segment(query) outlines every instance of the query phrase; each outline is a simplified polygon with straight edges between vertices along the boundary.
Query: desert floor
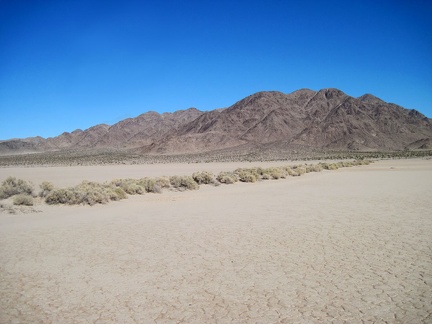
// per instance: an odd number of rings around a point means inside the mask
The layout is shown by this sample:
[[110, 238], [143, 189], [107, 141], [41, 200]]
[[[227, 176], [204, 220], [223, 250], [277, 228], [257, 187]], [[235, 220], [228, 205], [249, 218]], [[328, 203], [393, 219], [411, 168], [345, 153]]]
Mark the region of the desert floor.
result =
[[[381, 160], [371, 165], [308, 174], [287, 179], [217, 186], [201, 186], [201, 190], [132, 196], [125, 200], [97, 206], [34, 206], [40, 212], [28, 214], [0, 214], [0, 323], [52, 322], [57, 323], [146, 323], [159, 322], [212, 323], [245, 323], [351, 322], [432, 323], [432, 160]], [[169, 165], [58, 168], [0, 168], [0, 179], [13, 175], [37, 183], [48, 180], [59, 186], [76, 184], [84, 179], [102, 181], [117, 178], [159, 175], [188, 174], [201, 170], [234, 170], [233, 164]]]

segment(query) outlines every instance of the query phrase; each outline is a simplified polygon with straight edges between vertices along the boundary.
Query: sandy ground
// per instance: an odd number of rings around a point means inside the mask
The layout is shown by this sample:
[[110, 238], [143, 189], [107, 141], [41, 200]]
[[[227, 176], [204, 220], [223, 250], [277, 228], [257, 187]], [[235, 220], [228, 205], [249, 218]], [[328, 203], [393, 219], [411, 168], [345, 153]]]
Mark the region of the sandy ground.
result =
[[[40, 213], [14, 215], [0, 214], [0, 323], [42, 322], [47, 323], [213, 323], [296, 323], [347, 322], [432, 323], [432, 160], [395, 160], [378, 162], [371, 165], [310, 174], [290, 179], [247, 184], [204, 186], [198, 191], [178, 193], [148, 194], [101, 206], [36, 206]], [[29, 168], [28, 173], [14, 175], [37, 182], [38, 177], [65, 185], [87, 178], [87, 169], [74, 168], [52, 169], [41, 175]], [[113, 166], [94, 170], [94, 180], [111, 179], [135, 170], [116, 170]], [[164, 166], [163, 174], [180, 174], [181, 166]]]
[[135, 178], [180, 175], [192, 175], [192, 173], [199, 171], [210, 171], [216, 174], [222, 171], [233, 171], [237, 168], [242, 167], [262, 166], [264, 167], [303, 164], [305, 163], [312, 164], [319, 163], [316, 161], [310, 161], [306, 162], [302, 161], [294, 162], [289, 161], [283, 162], [238, 162], [216, 163], [184, 163], [162, 164], [132, 165], [115, 165], [93, 166], [50, 167], [12, 167], [0, 168], [0, 182], [10, 176], [21, 178], [32, 182], [37, 186], [44, 181], [50, 181], [57, 187], [64, 187], [78, 185], [82, 180], [94, 181], [102, 183], [116, 179]]

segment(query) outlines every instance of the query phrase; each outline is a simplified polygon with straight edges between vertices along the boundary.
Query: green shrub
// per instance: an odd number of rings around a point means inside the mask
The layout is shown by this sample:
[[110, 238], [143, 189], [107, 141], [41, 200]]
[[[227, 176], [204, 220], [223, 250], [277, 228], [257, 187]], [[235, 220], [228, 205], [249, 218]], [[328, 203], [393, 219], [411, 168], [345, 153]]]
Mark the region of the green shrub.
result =
[[214, 177], [213, 173], [207, 171], [204, 171], [200, 172], [196, 172], [192, 174], [192, 178], [195, 179], [193, 180], [199, 184], [210, 184], [214, 183]]
[[33, 206], [33, 197], [29, 195], [21, 194], [17, 195], [13, 198], [13, 203], [14, 205], [18, 205]]
[[3, 181], [0, 187], [0, 199], [5, 199], [18, 194], [23, 194], [32, 195], [33, 193], [33, 186], [31, 183], [21, 179], [17, 179], [14, 177], [9, 177]]

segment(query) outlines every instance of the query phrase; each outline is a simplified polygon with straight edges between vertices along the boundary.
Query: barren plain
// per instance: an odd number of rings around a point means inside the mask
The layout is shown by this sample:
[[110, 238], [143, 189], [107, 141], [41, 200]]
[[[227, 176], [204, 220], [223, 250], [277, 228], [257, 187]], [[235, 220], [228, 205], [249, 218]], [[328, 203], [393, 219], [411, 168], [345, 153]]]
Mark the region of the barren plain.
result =
[[[287, 179], [215, 186], [203, 185], [198, 191], [168, 192], [138, 196], [105, 205], [87, 206], [61, 206], [35, 205], [36, 213], [0, 214], [0, 323], [42, 322], [47, 323], [255, 323], [349, 322], [432, 323], [432, 160], [410, 159], [406, 160], [382, 160], [369, 165], [308, 174]], [[75, 185], [83, 180], [108, 181], [117, 178], [185, 174], [203, 170], [216, 172], [233, 169], [242, 165], [223, 163], [84, 167], [0, 168], [0, 180], [13, 176], [34, 182], [51, 181], [57, 186]]]

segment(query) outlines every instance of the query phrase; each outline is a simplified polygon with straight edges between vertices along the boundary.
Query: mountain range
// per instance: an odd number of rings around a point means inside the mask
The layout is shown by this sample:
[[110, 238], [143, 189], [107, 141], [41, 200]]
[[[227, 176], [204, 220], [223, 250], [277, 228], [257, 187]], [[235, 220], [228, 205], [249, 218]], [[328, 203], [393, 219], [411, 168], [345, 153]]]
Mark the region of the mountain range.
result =
[[362, 151], [420, 149], [432, 149], [432, 120], [415, 110], [410, 110], [392, 103], [388, 103], [370, 94], [354, 98], [337, 89], [330, 88], [317, 91], [302, 89], [289, 94], [275, 91], [264, 91], [253, 94], [239, 101], [227, 108], [203, 112], [195, 108], [191, 108], [170, 113], [147, 112], [136, 117], [123, 120], [111, 126], [104, 124], [97, 125], [85, 130], [80, 129], [50, 138], [35, 137], [0, 141], [0, 154], [7, 154], [72, 150], [123, 150], [140, 154], [177, 154], [203, 152], [261, 145], [270, 145], [276, 147], [301, 147], [322, 150], [351, 150]]

